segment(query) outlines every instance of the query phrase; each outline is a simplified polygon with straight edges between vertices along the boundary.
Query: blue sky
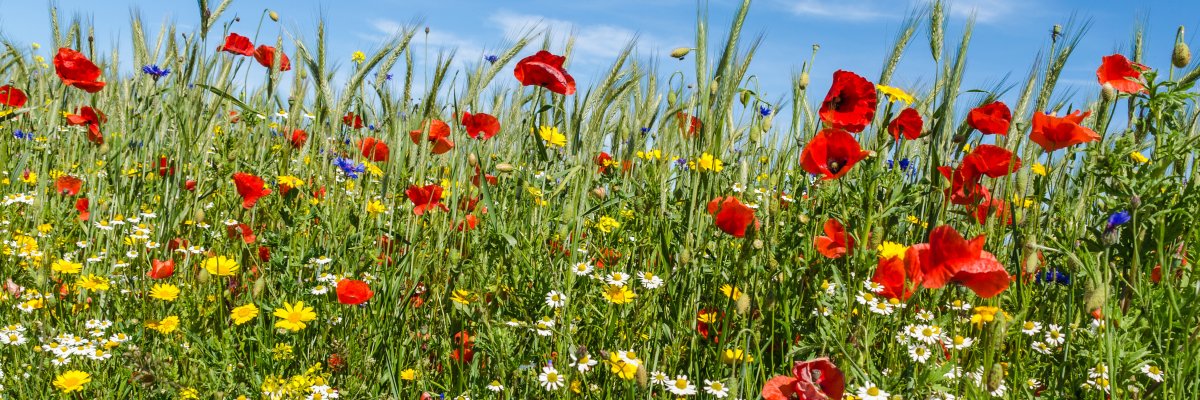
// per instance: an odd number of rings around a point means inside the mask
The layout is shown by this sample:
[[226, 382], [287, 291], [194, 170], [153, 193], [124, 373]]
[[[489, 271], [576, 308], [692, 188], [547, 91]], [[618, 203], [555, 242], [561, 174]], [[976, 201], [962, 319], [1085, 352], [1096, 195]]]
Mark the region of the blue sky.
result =
[[[267, 22], [261, 34], [272, 37], [284, 30], [295, 35], [310, 36], [319, 18], [328, 22], [331, 53], [342, 58], [344, 72], [352, 51], [372, 49], [398, 27], [419, 21], [420, 26], [428, 26], [432, 32], [413, 41], [419, 51], [457, 48], [461, 62], [474, 62], [506, 44], [516, 33], [528, 28], [549, 29], [557, 35], [574, 32], [578, 40], [570, 71], [583, 83], [594, 80], [630, 38], [639, 38], [639, 56], [656, 61], [664, 75], [677, 70], [691, 71], [691, 62], [680, 62], [665, 56], [670, 49], [690, 44], [693, 38], [697, 4], [695, 0], [513, 1], [394, 1], [375, 0], [353, 1], [237, 0], [225, 16], [242, 18], [232, 29], [248, 36], [254, 32], [264, 7], [280, 13], [281, 23]], [[1088, 95], [1095, 92], [1095, 70], [1101, 56], [1128, 49], [1136, 22], [1144, 21], [1147, 29], [1147, 65], [1165, 69], [1169, 63], [1176, 27], [1185, 25], [1190, 43], [1200, 29], [1200, 2], [1185, 1], [1071, 0], [950, 0], [951, 31], [947, 33], [955, 42], [968, 15], [974, 15], [978, 22], [970, 49], [965, 89], [989, 87], [1010, 72], [1010, 83], [1019, 84], [1038, 51], [1047, 47], [1051, 25], [1066, 22], [1072, 17], [1091, 19], [1092, 25], [1060, 81]], [[928, 0], [759, 0], [754, 3], [744, 30], [747, 35], [764, 34], [766, 39], [751, 69], [770, 100], [788, 97], [789, 76], [809, 55], [813, 43], [822, 45], [812, 76], [812, 96], [823, 94], [834, 69], [848, 69], [874, 80], [905, 14]], [[139, 9], [152, 36], [162, 22], [173, 22], [188, 30], [198, 23], [195, 1], [62, 0], [56, 2], [63, 16], [77, 15], [95, 24], [97, 44], [103, 50], [115, 45], [128, 52], [130, 9]], [[0, 0], [0, 33], [17, 43], [50, 42], [47, 4], [35, 1]], [[893, 84], [913, 88], [930, 85], [933, 75], [927, 41], [923, 30], [905, 55]], [[719, 42], [738, 3], [730, 0], [708, 1], [712, 39]]]

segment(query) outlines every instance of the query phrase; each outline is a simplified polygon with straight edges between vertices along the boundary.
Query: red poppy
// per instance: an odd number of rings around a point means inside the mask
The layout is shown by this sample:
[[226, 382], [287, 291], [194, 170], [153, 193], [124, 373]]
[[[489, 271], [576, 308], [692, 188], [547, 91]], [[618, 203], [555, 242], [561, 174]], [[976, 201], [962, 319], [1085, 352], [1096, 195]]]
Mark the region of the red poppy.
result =
[[263, 179], [253, 175], [241, 172], [237, 172], [232, 176], [238, 193], [243, 198], [242, 207], [248, 209], [252, 208], [260, 198], [269, 195], [272, 191], [266, 187]]
[[845, 389], [845, 376], [828, 358], [818, 358], [807, 361], [796, 361], [792, 369], [792, 376], [776, 376], [770, 379], [763, 387], [761, 395], [764, 400], [837, 400], [843, 397]]
[[593, 160], [594, 164], [598, 165], [598, 173], [603, 174], [609, 172], [608, 169], [611, 166], [616, 164], [611, 156], [606, 152], [601, 151]]
[[86, 197], [82, 197], [77, 199], [75, 205], [76, 210], [79, 212], [78, 219], [81, 221], [86, 221], [90, 218], [89, 205], [89, 201]]
[[257, 253], [260, 261], [265, 262], [269, 262], [271, 257], [270, 247], [264, 246], [259, 246]]
[[376, 162], [387, 162], [389, 158], [390, 152], [389, 148], [386, 143], [373, 137], [366, 137], [359, 142], [359, 147], [363, 156], [367, 159]]
[[458, 223], [455, 229], [460, 232], [473, 230], [477, 228], [478, 222], [478, 218], [473, 214], [469, 214], [464, 217], [464, 220]]
[[976, 147], [966, 156], [963, 159], [961, 167], [968, 171], [968, 174], [973, 177], [984, 175], [994, 178], [1004, 176], [1021, 167], [1021, 161], [1019, 157], [1015, 157], [1010, 151], [1001, 147], [993, 145], [984, 144]]
[[339, 303], [349, 305], [356, 305], [364, 303], [373, 297], [374, 293], [366, 282], [353, 279], [344, 279], [339, 281], [336, 290]]
[[1092, 130], [1079, 125], [1091, 112], [1076, 111], [1071, 114], [1061, 118], [1042, 113], [1035, 113], [1032, 122], [1032, 130], [1030, 136], [1030, 140], [1038, 144], [1047, 152], [1051, 152], [1078, 144], [1086, 143], [1099, 140], [1100, 136]]
[[253, 44], [249, 38], [231, 32], [225, 39], [224, 44], [217, 50], [245, 56], [253, 56], [255, 53]]
[[190, 179], [185, 181], [185, 190], [190, 191], [194, 191], [196, 187], [197, 183], [195, 180], [190, 180]]
[[[276, 50], [273, 46], [260, 45], [253, 54], [256, 60], [265, 67], [271, 68], [273, 64]], [[286, 54], [281, 51], [278, 51], [281, 57], [280, 66], [280, 71], [287, 71], [291, 70], [291, 66], [290, 61]]]
[[174, 274], [175, 267], [175, 263], [173, 259], [168, 259], [164, 261], [153, 259], [151, 263], [151, 269], [147, 273], [148, 277], [155, 280], [159, 280], [168, 278]]
[[482, 174], [481, 169], [478, 167], [475, 168], [475, 173], [471, 179], [472, 186], [479, 187], [481, 183], [480, 179], [481, 175], [482, 175], [484, 180], [490, 185], [496, 185], [498, 181], [497, 176], [490, 174]]
[[825, 236], [820, 236], [815, 239], [814, 243], [818, 251], [827, 258], [834, 259], [839, 258], [848, 253], [850, 248], [854, 246], [853, 238], [848, 235], [843, 225], [835, 219], [831, 218], [824, 223], [823, 228]]
[[300, 129], [295, 129], [292, 134], [289, 140], [292, 147], [298, 149], [304, 146], [308, 139], [308, 135], [304, 130]]
[[455, 361], [460, 361], [464, 363], [468, 363], [472, 361], [474, 353], [473, 348], [474, 344], [468, 331], [461, 331], [452, 336], [457, 348], [451, 352], [450, 358]]
[[544, 49], [519, 61], [516, 65], [514, 72], [516, 79], [521, 82], [523, 86], [535, 85], [544, 87], [552, 92], [564, 95], [573, 95], [576, 91], [575, 79], [563, 68], [565, 57], [552, 54]]
[[24, 106], [27, 101], [27, 96], [22, 90], [8, 85], [0, 86], [0, 104], [15, 108]]
[[905, 108], [888, 126], [888, 130], [896, 141], [902, 136], [909, 140], [914, 140], [920, 137], [922, 132], [923, 122], [922, 118], [916, 110], [912, 108]]
[[679, 128], [685, 137], [696, 137], [703, 128], [703, 124], [700, 119], [682, 112], [677, 112], [676, 117]]
[[861, 149], [858, 143], [851, 134], [843, 130], [834, 128], [820, 130], [804, 148], [801, 155], [801, 163], [804, 170], [815, 175], [822, 175], [822, 179], [827, 180], [837, 179], [844, 175], [858, 162], [866, 158], [869, 152]]
[[740, 238], [744, 236], [749, 225], [753, 222], [756, 230], [760, 227], [761, 223], [755, 217], [755, 211], [749, 207], [743, 204], [735, 197], [730, 196], [728, 197], [718, 197], [710, 201], [707, 206], [708, 213], [714, 217], [716, 226], [721, 230], [730, 235]]
[[[447, 152], [454, 147], [454, 143], [449, 139], [450, 133], [450, 128], [446, 123], [440, 120], [434, 119], [429, 121], [428, 130], [427, 141], [433, 143], [432, 154], [442, 154]], [[414, 144], [420, 145], [424, 130], [414, 130], [409, 132], [410, 138]]]
[[833, 127], [855, 133], [863, 131], [873, 118], [875, 113], [878, 100], [875, 85], [864, 78], [852, 72], [839, 70], [833, 74], [833, 83], [822, 104], [819, 113], [821, 120]]
[[107, 120], [106, 116], [89, 106], [81, 106], [76, 114], [69, 114], [66, 116], [68, 125], [87, 125], [89, 132], [87, 137], [90, 142], [101, 146], [104, 142], [104, 137], [100, 130], [100, 124]]
[[485, 113], [481, 113], [473, 114], [464, 112], [461, 123], [465, 128], [467, 135], [473, 139], [486, 140], [491, 138], [497, 134], [501, 127], [496, 117]]
[[361, 129], [364, 125], [362, 116], [356, 114], [352, 112], [349, 112], [342, 118], [343, 124], [354, 129]]
[[1001, 219], [1003, 224], [1008, 225], [1012, 225], [1012, 217], [1006, 202], [1000, 199], [988, 198], [979, 203], [977, 206], [968, 206], [968, 209], [980, 225], [985, 224], [989, 216], [994, 216]]
[[[719, 343], [719, 336], [721, 332], [719, 328], [720, 322], [725, 316], [725, 312], [714, 309], [700, 309], [697, 315], [697, 324], [696, 328], [697, 332], [701, 337], [714, 343]], [[705, 322], [706, 318], [709, 322]]]
[[969, 112], [966, 120], [969, 126], [985, 134], [993, 134], [1006, 135], [1010, 127], [1012, 118], [1011, 111], [1005, 103], [996, 101], [973, 109]]
[[923, 287], [932, 289], [942, 287], [949, 283], [957, 283], [967, 287], [983, 298], [989, 298], [1004, 291], [1009, 285], [1009, 274], [992, 253], [982, 250], [986, 237], [981, 235], [969, 241], [963, 238], [960, 233], [950, 226], [939, 226], [931, 232], [929, 242], [911, 246], [905, 256], [907, 264], [908, 274], [914, 282], [919, 282]]
[[80, 192], [83, 182], [82, 180], [76, 177], [68, 175], [63, 175], [56, 179], [55, 182], [56, 193], [74, 196]]
[[915, 291], [907, 283], [906, 268], [903, 257], [881, 257], [878, 261], [876, 269], [871, 281], [880, 285], [884, 288], [877, 293], [884, 298], [895, 298], [903, 301], [907, 301]]
[[227, 235], [232, 239], [240, 237], [246, 244], [251, 244], [255, 242], [257, 238], [250, 226], [244, 223], [240, 223], [236, 225], [226, 225]]
[[975, 204], [983, 200], [992, 198], [990, 194], [984, 186], [980, 184], [980, 176], [976, 173], [963, 168], [951, 168], [946, 166], [942, 166], [937, 169], [945, 178], [951, 181], [951, 187], [945, 189], [944, 193], [950, 203], [962, 205], [970, 205]]
[[160, 177], [173, 176], [175, 172], [175, 167], [174, 162], [168, 160], [167, 156], [160, 156], [158, 164], [157, 172]]
[[1107, 84], [1117, 91], [1125, 93], [1146, 93], [1145, 85], [1142, 81], [1142, 71], [1148, 69], [1146, 66], [1137, 63], [1133, 63], [1124, 56], [1120, 54], [1113, 54], [1113, 55], [1102, 57], [1102, 62], [1096, 73], [1099, 84], [1103, 85]]
[[102, 72], [99, 68], [80, 52], [67, 48], [60, 48], [53, 61], [57, 74], [64, 84], [76, 87], [90, 93], [98, 92], [106, 85], [98, 80]]
[[168, 241], [167, 246], [167, 251], [173, 251], [181, 249], [185, 249], [190, 246], [190, 242], [188, 240], [181, 238], [177, 237]]
[[438, 207], [443, 211], [449, 211], [449, 209], [445, 204], [441, 203], [443, 188], [439, 185], [435, 184], [431, 184], [423, 187], [412, 185], [407, 189], [405, 193], [414, 206], [413, 213], [419, 216]]

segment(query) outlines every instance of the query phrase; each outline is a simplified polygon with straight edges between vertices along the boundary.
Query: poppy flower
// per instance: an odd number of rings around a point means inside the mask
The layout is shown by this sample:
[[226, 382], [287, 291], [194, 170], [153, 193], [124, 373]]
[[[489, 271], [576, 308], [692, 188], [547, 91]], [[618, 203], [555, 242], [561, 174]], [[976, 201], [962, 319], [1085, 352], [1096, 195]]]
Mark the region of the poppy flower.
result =
[[564, 95], [573, 95], [576, 91], [575, 79], [562, 67], [566, 57], [555, 55], [543, 49], [535, 54], [519, 61], [514, 70], [514, 74], [517, 80], [521, 82], [523, 86], [535, 85], [544, 87], [552, 92]]
[[827, 258], [832, 259], [839, 258], [848, 253], [849, 249], [854, 246], [853, 238], [848, 235], [843, 225], [835, 219], [831, 218], [824, 223], [823, 228], [825, 235], [815, 238], [814, 243], [818, 251]]
[[254, 46], [249, 38], [231, 32], [225, 39], [223, 45], [217, 50], [245, 56], [254, 56], [255, 54]]
[[101, 146], [104, 142], [104, 138], [99, 125], [107, 120], [106, 116], [89, 106], [84, 106], [79, 108], [76, 114], [69, 114], [66, 116], [68, 125], [86, 125], [88, 128], [88, 141]]
[[682, 112], [677, 112], [676, 117], [679, 127], [679, 128], [685, 137], [696, 137], [703, 128], [703, 124], [700, 119]]
[[953, 204], [966, 205], [976, 204], [983, 200], [990, 199], [991, 195], [984, 186], [980, 184], [980, 176], [975, 172], [962, 168], [951, 168], [946, 166], [942, 166], [937, 168], [939, 172], [947, 179], [951, 181], [951, 186], [943, 191], [948, 201]]
[[55, 182], [56, 193], [72, 196], [77, 195], [81, 189], [83, 181], [76, 177], [68, 175], [63, 175], [56, 179]]
[[1005, 148], [993, 145], [984, 144], [975, 147], [968, 155], [963, 158], [962, 164], [961, 168], [968, 169], [968, 174], [973, 177], [983, 175], [994, 178], [1002, 177], [1021, 167], [1021, 161], [1019, 157], [1014, 157], [1012, 153]]
[[837, 179], [843, 176], [858, 162], [866, 158], [869, 152], [861, 149], [858, 143], [850, 133], [838, 128], [828, 128], [820, 131], [814, 137], [804, 148], [801, 155], [801, 163], [804, 170], [815, 175], [822, 175], [822, 179], [827, 180]]
[[494, 116], [484, 113], [473, 114], [464, 112], [461, 123], [465, 128], [467, 135], [473, 139], [486, 140], [491, 138], [497, 134], [501, 128], [499, 122]]
[[359, 147], [363, 156], [365, 158], [374, 162], [387, 162], [389, 158], [390, 152], [389, 148], [386, 143], [373, 137], [366, 137], [359, 142]]
[[248, 209], [252, 208], [260, 198], [269, 195], [272, 191], [266, 187], [263, 179], [253, 175], [241, 172], [237, 172], [232, 176], [238, 193], [243, 200], [242, 204], [243, 208]]
[[182, 238], [176, 237], [177, 238], [170, 239], [167, 243], [167, 251], [172, 252], [181, 249], [185, 249], [190, 246], [190, 242], [187, 240]]
[[985, 224], [987, 220], [991, 215], [1001, 219], [1001, 222], [1006, 225], [1012, 225], [1012, 217], [1006, 202], [1000, 199], [988, 198], [974, 206], [968, 206], [969, 211], [979, 224]]
[[1113, 55], [1102, 57], [1102, 62], [1096, 72], [1098, 81], [1100, 85], [1110, 84], [1114, 90], [1125, 93], [1142, 93], [1146, 92], [1145, 84], [1142, 81], [1142, 71], [1148, 69], [1146, 66], [1132, 62], [1124, 56], [1120, 54], [1113, 54]]
[[611, 166], [615, 164], [612, 157], [606, 152], [601, 151], [593, 160], [594, 164], [598, 165], [598, 173], [603, 174], [609, 172], [608, 169]]
[[982, 250], [987, 236], [981, 235], [969, 241], [965, 239], [952, 227], [943, 225], [935, 228], [930, 235], [929, 242], [914, 245], [909, 248], [905, 257], [908, 274], [914, 282], [919, 282], [923, 287], [933, 289], [942, 287], [949, 283], [957, 283], [967, 287], [982, 298], [990, 298], [1004, 291], [1009, 285], [1009, 274], [992, 253]]
[[852, 72], [839, 70], [833, 74], [833, 83], [820, 108], [819, 113], [821, 120], [833, 127], [855, 133], [863, 131], [873, 118], [875, 113], [878, 100], [875, 85], [864, 78]]
[[445, 204], [441, 203], [443, 188], [439, 185], [435, 184], [431, 184], [423, 187], [412, 185], [407, 189], [405, 193], [409, 200], [413, 203], [414, 207], [413, 211], [415, 215], [419, 216], [435, 208], [439, 208], [443, 211], [449, 211], [449, 209]]
[[82, 197], [77, 199], [75, 205], [76, 210], [79, 212], [78, 219], [81, 221], [86, 221], [90, 218], [89, 205], [89, 201], [86, 197]]
[[160, 156], [159, 158], [157, 172], [160, 177], [173, 176], [175, 172], [175, 167], [174, 162], [168, 160], [167, 156]]
[[251, 244], [255, 242], [257, 238], [250, 226], [244, 223], [240, 223], [236, 225], [226, 225], [227, 235], [232, 239], [240, 237], [247, 244]]
[[196, 187], [197, 183], [195, 180], [190, 179], [185, 181], [185, 190], [190, 191], [194, 191]]
[[356, 114], [352, 112], [349, 112], [342, 118], [343, 124], [354, 129], [361, 129], [364, 125], [362, 116]]
[[271, 257], [270, 247], [264, 246], [259, 246], [257, 253], [260, 261], [265, 262], [269, 262]]
[[0, 104], [16, 108], [24, 106], [27, 101], [27, 96], [23, 91], [9, 85], [0, 86]]
[[812, 360], [795, 362], [792, 371], [792, 376], [776, 376], [767, 381], [762, 390], [761, 396], [766, 400], [837, 400], [843, 397], [845, 389], [845, 376], [828, 358], [818, 358]]
[[350, 279], [343, 279], [337, 284], [336, 292], [339, 303], [349, 305], [356, 305], [364, 303], [373, 297], [374, 293], [366, 282], [360, 280]]
[[60, 48], [53, 60], [56, 73], [64, 84], [76, 87], [90, 93], [98, 92], [106, 85], [98, 80], [102, 72], [96, 65], [80, 52], [67, 48]]
[[480, 179], [482, 175], [484, 181], [485, 181], [490, 185], [497, 185], [498, 179], [495, 175], [489, 174], [482, 174], [480, 167], [475, 167], [475, 173], [471, 179], [472, 186], [479, 187], [481, 183]]
[[473, 358], [474, 352], [473, 350], [474, 344], [469, 332], [465, 331], [461, 331], [452, 336], [458, 348], [452, 351], [450, 358], [456, 361], [461, 361], [468, 364]]
[[914, 291], [907, 283], [906, 267], [903, 258], [899, 257], [880, 257], [878, 261], [876, 269], [871, 281], [878, 284], [884, 288], [877, 293], [884, 298], [895, 298], [905, 302], [910, 298]]
[[749, 225], [753, 222], [756, 230], [760, 227], [761, 223], [755, 217], [755, 211], [749, 207], [743, 204], [735, 197], [730, 196], [728, 197], [718, 197], [710, 201], [707, 206], [708, 213], [714, 217], [716, 226], [721, 230], [730, 235], [740, 238], [744, 236]]
[[[275, 55], [277, 50], [272, 46], [260, 45], [253, 53], [254, 58], [263, 66], [269, 68], [273, 66]], [[280, 71], [287, 71], [291, 70], [291, 66], [289, 58], [282, 51], [278, 51], [281, 57], [280, 64]]]
[[1100, 136], [1092, 130], [1079, 125], [1091, 113], [1078, 111], [1061, 118], [1052, 116], [1045, 113], [1035, 113], [1032, 122], [1032, 130], [1030, 136], [1030, 140], [1036, 143], [1047, 152], [1051, 152], [1078, 144], [1086, 143], [1099, 140]]
[[[443, 154], [454, 148], [454, 143], [449, 139], [450, 133], [450, 128], [446, 123], [440, 120], [434, 119], [429, 121], [427, 141], [433, 143], [432, 154]], [[424, 129], [410, 131], [410, 138], [414, 144], [420, 145]]]
[[701, 337], [714, 343], [719, 343], [720, 328], [719, 330], [720, 321], [725, 317], [725, 312], [713, 309], [700, 309], [697, 315], [697, 324], [696, 328], [697, 332]]
[[304, 146], [308, 139], [308, 135], [304, 130], [300, 129], [295, 129], [289, 139], [289, 141], [292, 147], [298, 149]]
[[902, 136], [909, 140], [914, 140], [920, 137], [922, 132], [923, 122], [922, 118], [916, 110], [912, 108], [905, 108], [888, 126], [888, 131], [896, 141]]
[[147, 276], [152, 279], [157, 280], [165, 279], [171, 277], [174, 273], [175, 267], [175, 263], [173, 259], [168, 259], [164, 261], [153, 259], [151, 263], [151, 269], [147, 272]]
[[966, 120], [969, 126], [985, 134], [993, 134], [1006, 135], [1010, 127], [1012, 118], [1011, 111], [1005, 103], [996, 101], [973, 109], [968, 114]]
[[476, 229], [478, 224], [478, 218], [473, 214], [469, 214], [464, 217], [463, 221], [462, 221], [457, 224], [455, 230], [461, 232], [466, 231], [470, 231]]

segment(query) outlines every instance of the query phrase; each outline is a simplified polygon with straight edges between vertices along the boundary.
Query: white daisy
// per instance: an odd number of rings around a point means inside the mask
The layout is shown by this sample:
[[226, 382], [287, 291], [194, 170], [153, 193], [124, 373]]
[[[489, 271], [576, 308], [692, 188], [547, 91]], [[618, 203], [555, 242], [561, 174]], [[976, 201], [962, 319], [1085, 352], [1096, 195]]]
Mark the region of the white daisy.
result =
[[868, 381], [864, 385], [860, 386], [857, 392], [857, 396], [863, 400], [886, 400], [889, 396], [889, 394]]
[[564, 386], [565, 379], [555, 368], [548, 366], [542, 368], [542, 373], [540, 373], [538, 379], [541, 386], [547, 391], [554, 391]]
[[918, 344], [910, 347], [909, 350], [909, 354], [911, 358], [919, 363], [923, 364], [929, 359], [932, 353], [927, 346]]
[[567, 299], [567, 296], [557, 291], [553, 290], [546, 294], [545, 299], [545, 303], [552, 308], [559, 308], [564, 306]]
[[695, 385], [690, 382], [685, 375], [677, 375], [676, 379], [671, 380], [667, 386], [668, 390], [673, 394], [680, 396], [686, 396], [693, 395], [697, 393]]
[[705, 380], [705, 384], [704, 391], [718, 398], [723, 398], [728, 396], [729, 392], [729, 388], [719, 381]]
[[664, 284], [664, 280], [660, 277], [650, 272], [642, 271], [644, 272], [639, 273], [639, 278], [643, 286], [648, 289], [656, 289], [660, 287]]
[[584, 355], [578, 358], [573, 354], [570, 355], [572, 361], [569, 366], [576, 368], [580, 372], [588, 372], [594, 366], [598, 363], [595, 359], [593, 359], [588, 355]]
[[622, 287], [626, 284], [630, 277], [629, 275], [622, 272], [612, 272], [605, 278], [605, 282], [611, 285]]
[[585, 262], [576, 263], [572, 270], [578, 276], [586, 276], [590, 275], [593, 270], [593, 268], [589, 263]]
[[504, 386], [497, 380], [493, 380], [487, 385], [487, 389], [493, 392], [500, 392], [504, 390]]
[[1027, 335], [1031, 336], [1035, 335], [1040, 332], [1042, 328], [1042, 323], [1035, 321], [1025, 321], [1022, 327], [1022, 332]]
[[1157, 366], [1147, 364], [1142, 366], [1141, 371], [1147, 375], [1148, 377], [1157, 382], [1162, 382], [1164, 378], [1165, 372]]

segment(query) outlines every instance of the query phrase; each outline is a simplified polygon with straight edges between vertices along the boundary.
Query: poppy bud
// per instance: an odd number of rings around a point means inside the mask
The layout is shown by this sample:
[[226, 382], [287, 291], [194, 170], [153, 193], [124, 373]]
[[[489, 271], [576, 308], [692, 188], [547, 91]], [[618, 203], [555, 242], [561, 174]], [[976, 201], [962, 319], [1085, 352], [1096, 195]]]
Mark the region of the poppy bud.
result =
[[1089, 279], [1088, 282], [1084, 297], [1084, 304], [1083, 306], [1085, 310], [1090, 310], [1102, 307], [1108, 298], [1107, 285]]
[[201, 283], [206, 283], [210, 280], [211, 276], [207, 270], [208, 269], [201, 269], [198, 274], [197, 276], [197, 280]]
[[185, 189], [188, 191], [194, 191], [196, 187], [196, 181], [194, 180], [186, 180], [185, 183]]
[[750, 91], [746, 90], [742, 90], [740, 94], [740, 96], [739, 100], [743, 107], [746, 107], [752, 98]]
[[1187, 44], [1183, 42], [1180, 42], [1175, 45], [1172, 57], [1172, 63], [1177, 68], [1183, 68], [1190, 64], [1191, 58], [1190, 50]]
[[597, 187], [591, 191], [591, 195], [599, 199], [603, 199], [606, 197], [607, 193], [606, 189], [602, 187]]
[[798, 82], [799, 89], [804, 90], [806, 89], [810, 82], [810, 78], [808, 72], [806, 71], [801, 73]]
[[807, 224], [810, 220], [808, 216], [806, 215], [801, 215], [799, 218], [799, 222], [802, 224]]
[[1114, 87], [1109, 83], [1106, 82], [1102, 87], [1102, 91], [1101, 93], [1102, 99], [1106, 104], [1114, 100], [1115, 100], [1117, 94]]
[[279, 17], [278, 13], [272, 10], [271, 9], [268, 13], [269, 18], [274, 21], [277, 22], [279, 21]]
[[645, 367], [645, 363], [639, 363], [638, 367], [635, 374], [639, 387], [643, 388], [647, 387], [649, 382], [648, 377], [648, 373]]
[[468, 162], [470, 166], [474, 167], [478, 167], [478, 157], [473, 153], [472, 153], [468, 155]]
[[506, 173], [511, 172], [515, 169], [514, 168], [511, 164], [505, 163], [501, 163], [494, 166], [497, 171]]
[[677, 258], [679, 263], [682, 264], [686, 264], [690, 262], [691, 260], [691, 255], [690, 251], [686, 250], [682, 250], [678, 255]]
[[265, 288], [265, 277], [260, 276], [255, 282], [253, 288], [252, 293], [254, 297], [258, 297]]
[[1136, 209], [1137, 208], [1141, 205], [1141, 201], [1140, 196], [1134, 195], [1131, 199], [1130, 201], [1131, 207]]
[[764, 118], [760, 124], [761, 129], [765, 132], [770, 130], [772, 126], [773, 118], [773, 116], [768, 116]]
[[750, 310], [751, 304], [751, 300], [748, 294], [743, 293], [736, 301], [736, 310], [738, 314], [743, 315], [747, 314]]
[[674, 107], [677, 101], [677, 95], [674, 91], [670, 91], [672, 92], [669, 92], [667, 98], [667, 102], [669, 107]]
[[995, 363], [989, 371], [987, 375], [987, 391], [992, 392], [997, 390], [1003, 384], [1004, 368], [1000, 363]]
[[1037, 252], [1031, 251], [1026, 257], [1024, 265], [1024, 272], [1028, 274], [1036, 273], [1040, 265], [1040, 261]]
[[687, 47], [680, 47], [673, 50], [670, 54], [671, 57], [678, 59], [683, 60], [686, 55], [689, 54], [692, 49]]
[[194, 213], [194, 220], [199, 222], [205, 220], [205, 211], [201, 208], [197, 208]]

